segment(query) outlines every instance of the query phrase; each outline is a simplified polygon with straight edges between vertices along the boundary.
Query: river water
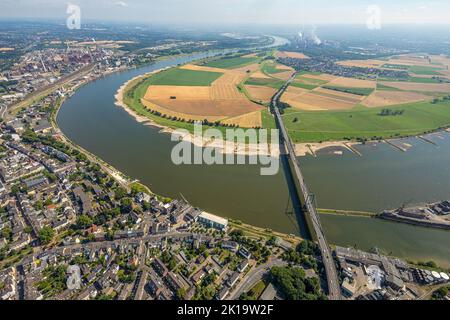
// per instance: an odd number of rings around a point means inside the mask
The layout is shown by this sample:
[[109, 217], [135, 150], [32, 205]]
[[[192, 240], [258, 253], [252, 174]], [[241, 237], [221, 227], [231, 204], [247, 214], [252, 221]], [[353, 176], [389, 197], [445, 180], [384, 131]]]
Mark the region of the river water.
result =
[[[202, 58], [209, 54], [195, 54], [190, 56], [161, 61], [149, 66], [107, 76], [81, 88], [63, 104], [57, 118], [61, 130], [73, 141], [123, 172], [147, 185], [156, 193], [177, 198], [182, 195], [194, 205], [212, 213], [288, 233], [300, 233], [299, 225], [292, 212], [287, 181], [283, 170], [274, 176], [260, 176], [260, 166], [245, 165], [223, 166], [177, 166], [172, 163], [170, 156], [173, 145], [169, 135], [159, 133], [159, 129], [139, 123], [125, 111], [114, 104], [114, 95], [122, 84], [136, 76], [162, 68]], [[340, 156], [324, 154], [316, 158], [310, 157], [300, 158], [306, 179], [311, 189], [317, 196], [319, 207], [324, 208], [377, 211], [398, 206], [405, 202], [416, 202], [450, 199], [450, 177], [448, 163], [450, 156], [450, 134], [445, 133], [436, 138], [438, 147], [417, 139], [409, 141], [414, 146], [405, 154], [385, 144], [361, 146], [357, 147], [364, 156], [360, 157], [347, 152]], [[333, 244], [355, 246], [366, 251], [376, 246], [383, 252], [416, 261], [433, 260], [446, 267], [450, 267], [450, 232], [412, 226], [366, 218], [323, 215], [321, 218], [329, 241]]]

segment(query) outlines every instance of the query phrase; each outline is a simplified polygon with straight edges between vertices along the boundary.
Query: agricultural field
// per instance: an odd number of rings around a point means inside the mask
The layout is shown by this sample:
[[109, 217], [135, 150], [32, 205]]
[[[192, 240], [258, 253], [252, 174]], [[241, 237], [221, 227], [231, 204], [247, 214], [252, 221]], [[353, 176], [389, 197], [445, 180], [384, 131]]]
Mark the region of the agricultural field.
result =
[[384, 60], [348, 61], [339, 62], [339, 65], [407, 71], [410, 75], [409, 79], [403, 81], [388, 79], [361, 79], [335, 76], [326, 74], [307, 72], [300, 72], [295, 80], [282, 96], [281, 101], [290, 105], [283, 116], [290, 134], [295, 142], [312, 142], [344, 140], [392, 138], [421, 134], [450, 126], [450, 74], [449, 69], [450, 59], [442, 56], [430, 56], [402, 55]]
[[262, 79], [264, 78], [256, 78], [250, 77], [245, 83], [245, 85], [258, 86], [265, 86], [277, 89], [280, 89], [283, 85], [284, 83], [285, 82], [278, 79], [270, 78]]
[[[258, 54], [250, 54], [238, 57], [235, 56], [203, 61], [193, 64], [189, 64], [163, 71], [144, 79], [140, 85], [134, 89], [134, 104], [138, 100], [139, 112], [147, 111], [155, 117], [155, 115], [175, 123], [179, 122], [181, 126], [188, 126], [194, 121], [205, 120], [211, 123], [219, 123], [224, 126], [235, 126], [247, 128], [274, 126], [273, 117], [267, 113], [267, 107], [277, 91], [294, 72], [292, 68], [279, 64], [272, 60], [264, 60], [264, 55]], [[321, 84], [321, 80], [311, 80]]]
[[356, 95], [364, 96], [368, 96], [376, 89], [372, 88], [368, 88], [350, 87], [343, 87], [327, 85], [328, 86], [323, 86], [323, 88], [340, 92]]
[[[147, 78], [140, 87], [140, 102], [143, 107], [155, 114], [176, 120], [181, 123], [206, 120], [212, 123], [219, 123], [230, 126], [237, 126], [246, 128], [261, 127], [262, 123], [261, 114], [263, 107], [251, 101], [239, 88], [240, 84], [248, 77], [248, 73], [259, 70], [259, 64], [251, 64], [244, 67], [239, 67], [232, 69], [223, 69], [212, 66], [188, 64], [180, 67], [162, 71]], [[267, 95], [267, 93], [261, 92], [260, 94]], [[227, 66], [231, 66], [230, 62]]]
[[429, 96], [416, 92], [389, 91], [377, 91], [369, 97], [362, 102], [362, 106], [363, 105], [370, 108], [374, 107], [387, 106], [402, 104], [431, 100]]
[[151, 85], [161, 85], [184, 86], [209, 86], [213, 82], [223, 75], [223, 73], [215, 72], [204, 71], [188, 70], [178, 68], [174, 68], [169, 70], [158, 73], [151, 77], [149, 83]]
[[256, 57], [252, 57], [246, 56], [248, 57], [228, 57], [216, 60], [211, 61], [204, 64], [203, 65], [203, 66], [223, 69], [233, 69], [246, 66], [255, 63], [259, 62], [260, 58]]
[[276, 94], [277, 90], [277, 89], [270, 87], [266, 86], [246, 85], [245, 84], [245, 89], [252, 98], [257, 101], [261, 103], [267, 103], [271, 101], [272, 97]]
[[250, 100], [255, 101], [261, 104], [268, 105], [275, 94], [285, 83], [285, 81], [291, 77], [294, 71], [292, 68], [282, 65], [271, 60], [266, 60], [260, 64], [257, 70], [252, 70], [252, 71], [242, 84], [242, 88], [246, 93]]
[[336, 141], [360, 139], [367, 139], [392, 138], [405, 136], [416, 135], [442, 128], [450, 126], [450, 101], [441, 101], [435, 104], [428, 102], [420, 102], [389, 107], [389, 113], [393, 115], [382, 115], [383, 107], [374, 108], [358, 107], [351, 110], [343, 111], [301, 111], [293, 108], [285, 110], [284, 120], [291, 137], [296, 143], [307, 142]]
[[278, 51], [275, 56], [277, 58], [288, 58], [305, 59], [309, 59], [309, 57], [308, 57], [302, 53], [296, 52]]

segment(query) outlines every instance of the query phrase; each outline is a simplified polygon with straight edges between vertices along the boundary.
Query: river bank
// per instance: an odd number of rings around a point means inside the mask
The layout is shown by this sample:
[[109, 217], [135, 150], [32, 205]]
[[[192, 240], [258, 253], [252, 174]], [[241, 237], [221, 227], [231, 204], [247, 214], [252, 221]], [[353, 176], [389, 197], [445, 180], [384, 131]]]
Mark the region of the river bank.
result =
[[[115, 70], [109, 70], [99, 76], [83, 77], [81, 82], [78, 82], [66, 90], [70, 93], [59, 98], [58, 102], [54, 106], [49, 118], [54, 131], [59, 138], [65, 143], [87, 156], [89, 160], [99, 165], [108, 173], [124, 188], [129, 189], [131, 184], [138, 181], [133, 180], [109, 164], [93, 154], [86, 150], [69, 139], [58, 126], [57, 119], [61, 107], [67, 99], [71, 97], [71, 95], [81, 88], [90, 83], [99, 79], [115, 73], [125, 71], [122, 67]], [[76, 81], [80, 78], [75, 78], [71, 81]], [[145, 186], [150, 193], [152, 191]], [[66, 85], [71, 83], [69, 81]]]

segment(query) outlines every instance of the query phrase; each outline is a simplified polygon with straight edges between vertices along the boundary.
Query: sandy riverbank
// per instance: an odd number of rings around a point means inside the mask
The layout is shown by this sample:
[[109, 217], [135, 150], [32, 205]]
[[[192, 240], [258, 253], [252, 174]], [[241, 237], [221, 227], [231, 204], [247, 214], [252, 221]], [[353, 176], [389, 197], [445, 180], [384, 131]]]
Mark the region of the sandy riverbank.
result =
[[295, 151], [297, 156], [301, 157], [309, 155], [316, 156], [317, 152], [326, 148], [336, 148], [333, 150], [333, 154], [338, 155], [342, 155], [342, 149], [347, 150], [355, 154], [354, 146], [360, 144], [356, 142], [342, 141], [336, 141], [334, 142], [310, 143], [301, 143], [295, 145]]
[[161, 125], [150, 119], [137, 113], [126, 105], [124, 101], [124, 95], [127, 88], [134, 81], [138, 80], [167, 69], [168, 68], [161, 69], [135, 77], [122, 85], [118, 90], [115, 96], [115, 105], [122, 108], [139, 122], [143, 124], [159, 128], [161, 129], [161, 133], [173, 135], [172, 134], [177, 135], [179, 140], [191, 143], [198, 147], [218, 149], [223, 154], [229, 154], [253, 156], [261, 155], [266, 156], [270, 155], [275, 158], [280, 157], [280, 151], [279, 147], [273, 148], [269, 145], [265, 144], [254, 144], [236, 143], [229, 141], [225, 141], [221, 139], [208, 139], [210, 140], [196, 138], [193, 134], [182, 133], [176, 129]]

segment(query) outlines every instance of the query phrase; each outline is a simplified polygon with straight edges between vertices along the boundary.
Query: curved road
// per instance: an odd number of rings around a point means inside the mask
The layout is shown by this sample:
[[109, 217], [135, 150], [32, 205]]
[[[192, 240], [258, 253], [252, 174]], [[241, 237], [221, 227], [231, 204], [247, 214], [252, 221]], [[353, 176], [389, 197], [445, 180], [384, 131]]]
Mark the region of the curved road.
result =
[[237, 300], [243, 293], [248, 291], [257, 283], [262, 279], [265, 274], [270, 271], [271, 268], [275, 266], [285, 266], [288, 264], [281, 260], [274, 260], [267, 263], [261, 265], [253, 269], [246, 275], [245, 280], [238, 284], [237, 288], [229, 296], [226, 300]]

